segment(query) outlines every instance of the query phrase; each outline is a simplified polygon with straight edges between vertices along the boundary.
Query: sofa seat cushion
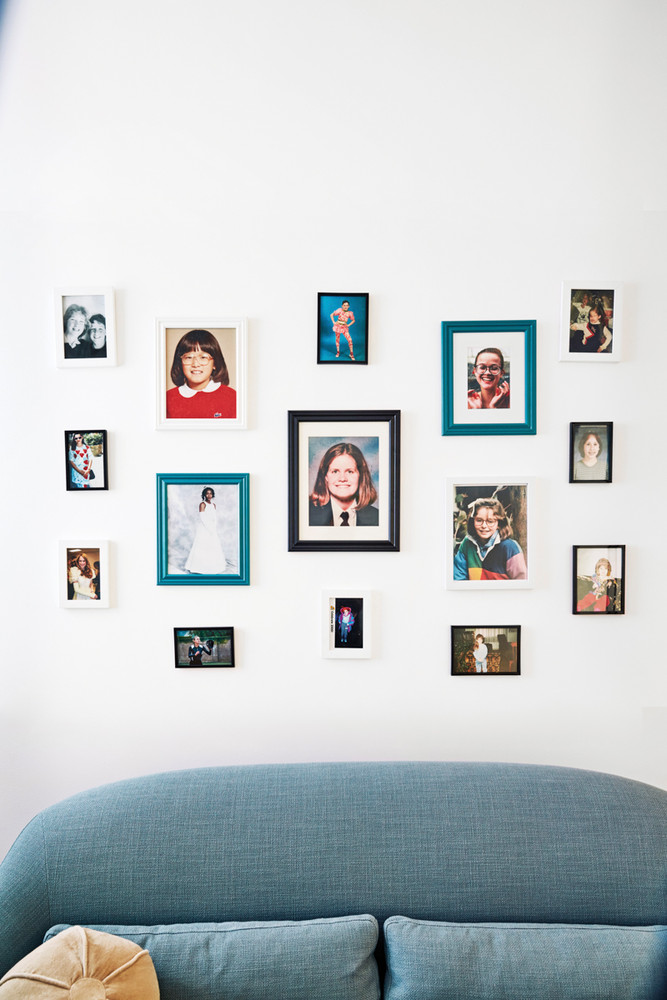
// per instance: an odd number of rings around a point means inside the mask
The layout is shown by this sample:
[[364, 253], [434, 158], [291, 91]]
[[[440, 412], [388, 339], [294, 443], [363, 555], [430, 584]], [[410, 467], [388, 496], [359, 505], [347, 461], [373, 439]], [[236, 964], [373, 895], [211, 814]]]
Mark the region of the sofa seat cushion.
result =
[[45, 941], [16, 964], [0, 981], [0, 1000], [159, 1000], [160, 994], [156, 974], [149, 954], [134, 942], [117, 936], [77, 926], [70, 926], [56, 937]]
[[387, 970], [385, 982], [385, 1000], [476, 1000], [490, 997], [501, 1000], [656, 1000], [667, 996], [667, 926], [635, 927], [587, 925], [508, 923], [445, 923], [394, 916], [384, 923]]
[[[336, 918], [295, 921], [196, 923], [149, 926], [93, 925], [99, 929], [131, 939], [150, 953], [158, 976], [161, 1000], [262, 1000], [267, 997], [298, 1000], [379, 1000], [379, 975], [374, 953], [379, 933], [377, 921], [370, 914]], [[63, 928], [61, 924], [47, 932], [47, 938]]]

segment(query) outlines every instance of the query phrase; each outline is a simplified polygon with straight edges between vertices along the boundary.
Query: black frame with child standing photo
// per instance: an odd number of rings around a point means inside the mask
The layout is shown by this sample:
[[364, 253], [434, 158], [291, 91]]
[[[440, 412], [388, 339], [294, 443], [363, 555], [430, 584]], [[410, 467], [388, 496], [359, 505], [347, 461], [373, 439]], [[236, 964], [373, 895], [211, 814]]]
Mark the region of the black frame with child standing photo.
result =
[[521, 625], [455, 626], [451, 625], [451, 676], [519, 676], [521, 672]]

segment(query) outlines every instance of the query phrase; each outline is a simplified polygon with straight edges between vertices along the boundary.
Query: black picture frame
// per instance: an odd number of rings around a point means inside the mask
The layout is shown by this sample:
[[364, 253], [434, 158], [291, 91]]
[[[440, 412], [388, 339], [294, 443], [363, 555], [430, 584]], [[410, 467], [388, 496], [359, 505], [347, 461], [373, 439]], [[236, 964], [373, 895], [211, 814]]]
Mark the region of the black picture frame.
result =
[[[612, 483], [613, 435], [613, 422], [570, 422], [569, 482], [578, 484], [583, 483]], [[584, 449], [595, 448], [595, 442], [589, 439], [597, 439], [597, 454], [590, 453], [587, 457]], [[594, 464], [590, 464], [591, 457], [595, 459]]]
[[79, 493], [89, 493], [93, 491], [108, 491], [108, 436], [106, 430], [98, 429], [64, 430], [65, 485], [68, 492]]
[[[188, 669], [235, 668], [234, 627], [210, 627], [173, 628], [174, 654], [174, 665], [176, 669]], [[193, 655], [192, 651], [195, 647], [202, 650]]]
[[[451, 676], [495, 677], [521, 676], [521, 625], [451, 625]], [[476, 642], [478, 635], [483, 635], [483, 643], [487, 650], [487, 657], [475, 657], [474, 650], [482, 648], [481, 644], [477, 647]]]
[[573, 545], [572, 578], [572, 614], [581, 615], [625, 615], [625, 545]]
[[[369, 331], [369, 292], [318, 292], [317, 330], [317, 363], [336, 365], [368, 365]], [[333, 318], [333, 314], [342, 309], [346, 303], [349, 307], [342, 318], [344, 322], [336, 322]], [[351, 324], [348, 317], [353, 316]]]
[[[325, 410], [288, 411], [288, 551], [400, 551], [400, 410]], [[335, 496], [329, 494], [327, 486], [321, 487], [325, 477], [324, 462], [332, 469], [331, 451], [343, 444], [342, 457], [352, 458], [353, 472], [361, 466], [357, 481], [356, 501], [349, 505], [349, 494], [341, 502], [349, 507], [351, 520], [358, 522], [351, 526], [332, 524], [333, 514], [338, 511]], [[313, 502], [313, 494], [319, 477], [320, 481], [319, 498]]]

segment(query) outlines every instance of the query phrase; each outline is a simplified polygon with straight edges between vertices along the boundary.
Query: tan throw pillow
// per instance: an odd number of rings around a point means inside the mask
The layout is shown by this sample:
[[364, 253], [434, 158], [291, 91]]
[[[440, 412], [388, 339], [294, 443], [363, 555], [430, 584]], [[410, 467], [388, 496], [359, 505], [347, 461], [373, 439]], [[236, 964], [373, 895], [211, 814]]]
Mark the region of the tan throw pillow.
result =
[[159, 988], [156, 973], [149, 953], [133, 942], [120, 937], [74, 925], [41, 945], [20, 961], [0, 980], [0, 1000], [159, 1000]]

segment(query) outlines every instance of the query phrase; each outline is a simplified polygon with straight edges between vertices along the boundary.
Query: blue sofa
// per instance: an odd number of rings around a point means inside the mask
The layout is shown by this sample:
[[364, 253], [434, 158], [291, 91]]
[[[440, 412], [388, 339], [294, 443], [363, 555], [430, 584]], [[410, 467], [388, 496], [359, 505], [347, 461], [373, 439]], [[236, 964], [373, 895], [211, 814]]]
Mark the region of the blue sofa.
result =
[[[0, 867], [0, 975], [43, 940], [50, 928], [78, 924], [110, 930], [150, 947], [164, 1000], [221, 1000], [220, 987], [206, 962], [215, 962], [213, 939], [223, 923], [236, 931], [224, 941], [241, 942], [246, 924], [255, 934], [291, 932], [321, 935], [314, 947], [322, 979], [329, 975], [321, 939], [331, 929], [361, 934], [373, 967], [365, 965], [364, 996], [378, 996], [378, 984], [392, 1000], [479, 997], [544, 997], [667, 998], [667, 791], [618, 777], [584, 770], [519, 764], [415, 762], [242, 766], [184, 770], [124, 781], [84, 792], [42, 812], [26, 826]], [[256, 994], [278, 999], [292, 995], [279, 984]], [[296, 961], [282, 939], [275, 946], [285, 965]], [[178, 941], [187, 946], [185, 956], [169, 962]], [[323, 981], [322, 998], [340, 995]], [[572, 983], [572, 992], [559, 990], [558, 981]], [[252, 961], [242, 948], [236, 964]], [[317, 998], [311, 983], [303, 993]], [[351, 925], [331, 919], [353, 917]]]

